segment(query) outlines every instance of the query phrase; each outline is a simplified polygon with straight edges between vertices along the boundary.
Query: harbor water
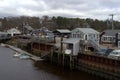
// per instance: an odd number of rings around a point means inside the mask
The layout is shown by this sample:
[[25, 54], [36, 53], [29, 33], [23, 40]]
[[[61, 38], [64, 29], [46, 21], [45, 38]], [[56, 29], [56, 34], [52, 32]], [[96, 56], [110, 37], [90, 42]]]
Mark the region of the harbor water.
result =
[[102, 80], [99, 77], [93, 76], [87, 73], [79, 71], [72, 71], [68, 69], [64, 69], [59, 66], [45, 62], [35, 62], [31, 60], [25, 60], [17, 58], [14, 58], [13, 56], [15, 52], [12, 50], [8, 48], [2, 47], [0, 45], [0, 80]]

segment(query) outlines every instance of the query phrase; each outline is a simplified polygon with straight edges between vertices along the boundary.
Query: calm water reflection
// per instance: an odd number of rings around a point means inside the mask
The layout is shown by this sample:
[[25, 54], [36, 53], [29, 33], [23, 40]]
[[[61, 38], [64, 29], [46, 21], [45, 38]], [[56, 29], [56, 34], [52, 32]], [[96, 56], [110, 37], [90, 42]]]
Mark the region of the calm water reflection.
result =
[[31, 60], [22, 60], [18, 58], [13, 58], [14, 51], [12, 51], [12, 50], [8, 48], [0, 47], [0, 80], [100, 80], [90, 75], [83, 72], [73, 71], [65, 70], [55, 65], [52, 65], [48, 63], [42, 62], [35, 62]]

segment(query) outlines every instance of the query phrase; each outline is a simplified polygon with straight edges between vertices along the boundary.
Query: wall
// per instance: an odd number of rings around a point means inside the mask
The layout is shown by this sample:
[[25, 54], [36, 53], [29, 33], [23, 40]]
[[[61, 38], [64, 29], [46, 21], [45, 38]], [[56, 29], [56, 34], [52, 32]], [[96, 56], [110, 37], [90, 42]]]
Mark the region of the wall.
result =
[[73, 44], [73, 52], [74, 54], [72, 55], [78, 55], [78, 54], [80, 47], [79, 42], [75, 42], [77, 43]]
[[50, 52], [50, 51], [53, 46], [51, 45], [43, 44], [39, 43], [41, 44], [37, 43], [33, 43], [32, 46], [33, 49], [38, 49], [36, 50], [43, 51]]

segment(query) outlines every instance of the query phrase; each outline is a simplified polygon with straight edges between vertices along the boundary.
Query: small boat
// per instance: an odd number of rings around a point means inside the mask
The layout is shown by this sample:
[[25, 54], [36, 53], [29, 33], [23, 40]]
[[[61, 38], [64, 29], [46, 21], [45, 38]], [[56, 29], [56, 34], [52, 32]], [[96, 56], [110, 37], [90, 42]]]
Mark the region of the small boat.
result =
[[16, 52], [13, 56], [16, 57], [20, 57], [18, 56], [22, 55]]
[[29, 55], [25, 54], [21, 54], [20, 57], [20, 59], [29, 59], [31, 57]]
[[5, 47], [5, 44], [1, 43], [0, 45], [3, 47]]

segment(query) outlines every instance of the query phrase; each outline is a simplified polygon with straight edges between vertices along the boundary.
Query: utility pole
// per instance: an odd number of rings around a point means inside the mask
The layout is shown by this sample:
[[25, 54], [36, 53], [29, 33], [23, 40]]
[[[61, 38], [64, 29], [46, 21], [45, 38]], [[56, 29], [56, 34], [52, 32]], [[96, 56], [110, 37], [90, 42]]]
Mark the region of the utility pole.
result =
[[[112, 20], [111, 19], [112, 30], [114, 30], [114, 27], [113, 18], [115, 14], [111, 14], [108, 16], [111, 16]], [[114, 38], [112, 38], [112, 47], [114, 44]]]
[[115, 14], [110, 14], [109, 16], [113, 17], [111, 19], [112, 29], [113, 31], [114, 27], [113, 18]]

